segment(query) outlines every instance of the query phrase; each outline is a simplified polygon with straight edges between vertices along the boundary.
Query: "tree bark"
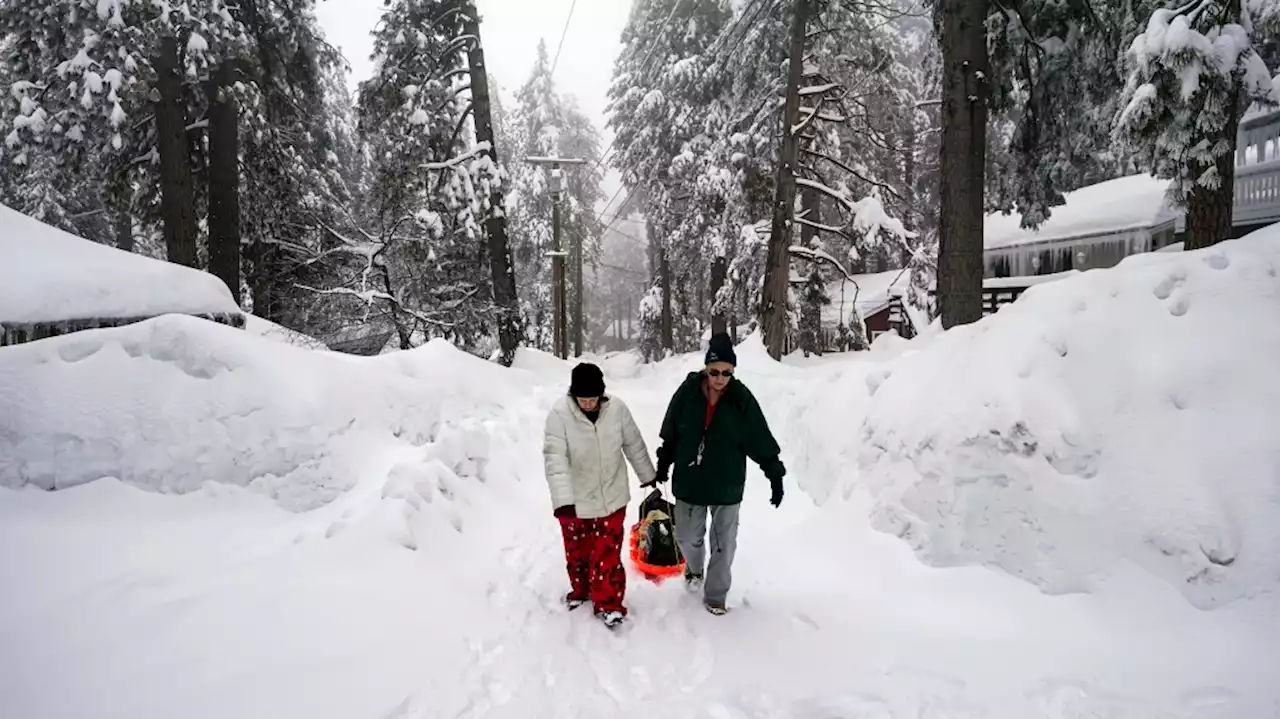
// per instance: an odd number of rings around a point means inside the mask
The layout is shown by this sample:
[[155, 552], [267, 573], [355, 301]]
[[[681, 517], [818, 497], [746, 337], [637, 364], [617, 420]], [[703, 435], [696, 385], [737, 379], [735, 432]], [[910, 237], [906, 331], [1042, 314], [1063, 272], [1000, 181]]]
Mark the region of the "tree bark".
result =
[[796, 192], [795, 175], [799, 139], [792, 130], [799, 120], [799, 86], [803, 73], [803, 55], [810, 0], [795, 0], [791, 29], [788, 75], [782, 124], [782, 136], [771, 230], [762, 295], [761, 326], [767, 351], [775, 360], [782, 357], [787, 330], [787, 300], [789, 285], [789, 272], [788, 249], [791, 243], [793, 218], [792, 214]]
[[661, 324], [661, 345], [663, 350], [672, 351], [674, 347], [671, 305], [671, 294], [672, 288], [670, 266], [666, 247], [660, 248], [660, 274], [662, 293]]
[[[1221, 139], [1229, 144], [1230, 151], [1217, 158], [1214, 164], [1221, 181], [1217, 190], [1197, 185], [1192, 189], [1188, 199], [1184, 250], [1193, 250], [1208, 247], [1230, 238], [1233, 226], [1234, 188], [1234, 176], [1240, 114], [1239, 110], [1241, 90], [1238, 84], [1233, 87], [1229, 100], [1231, 111]], [[1191, 174], [1198, 178], [1209, 166], [1195, 166]]]
[[205, 87], [209, 102], [209, 200], [208, 219], [210, 272], [221, 279], [226, 284], [237, 304], [241, 305], [241, 242], [238, 157], [239, 153], [239, 108], [231, 89], [235, 81], [234, 66], [231, 60], [224, 60], [215, 71], [214, 77], [207, 82]]
[[133, 226], [133, 216], [127, 211], [118, 211], [115, 216], [115, 224], [116, 246], [117, 248], [127, 252], [132, 252], [134, 249]]
[[[918, 139], [914, 118], [914, 108], [908, 105], [906, 109], [907, 113], [907, 120], [904, 133], [903, 156], [903, 197], [905, 206], [903, 214], [903, 224], [905, 229], [909, 231], [916, 231], [918, 226], [915, 218], [916, 208], [916, 189], [917, 173], [916, 150]], [[909, 266], [911, 259], [911, 249], [904, 242], [900, 252], [900, 259], [903, 267]]]
[[[806, 296], [801, 302], [801, 322], [800, 343], [806, 357], [812, 354], [821, 355], [820, 333], [821, 329], [821, 306], [814, 303], [807, 295], [810, 288], [806, 287]], [[820, 202], [818, 192], [810, 187], [805, 187], [801, 192], [801, 207], [807, 220], [816, 223], [821, 223]], [[810, 247], [817, 234], [817, 229], [807, 224], [800, 225], [801, 246]], [[820, 272], [815, 265], [810, 271]]]
[[271, 303], [271, 287], [270, 276], [267, 270], [269, 252], [267, 244], [258, 240], [251, 243], [249, 249], [249, 271], [248, 278], [252, 302], [253, 314], [259, 317], [274, 321]]
[[727, 332], [726, 303], [718, 303], [718, 297], [727, 277], [727, 258], [723, 256], [716, 256], [713, 260], [711, 268], [710, 287], [711, 319], [711, 326], [712, 334], [718, 334]]
[[[494, 185], [490, 195], [489, 214], [485, 220], [487, 247], [500, 348], [499, 362], [508, 367], [513, 362], [520, 335], [520, 325], [516, 283], [506, 230], [504, 200], [501, 187]], [[488, 143], [487, 153], [496, 169], [500, 163], [493, 130], [488, 78], [480, 35], [479, 15], [474, 0], [467, 2], [466, 32], [476, 38], [468, 52], [474, 119], [478, 143]]]
[[982, 318], [983, 228], [985, 137], [987, 123], [988, 65], [985, 25], [988, 9], [988, 0], [941, 0], [935, 18], [943, 55], [942, 129], [940, 151], [940, 244], [937, 279], [937, 292], [944, 328], [975, 322]]
[[157, 75], [157, 90], [159, 97], [154, 104], [160, 167], [163, 232], [169, 261], [192, 267], [197, 266], [197, 221], [194, 199], [194, 186], [186, 128], [187, 120], [177, 38], [164, 36], [161, 40], [159, 51], [153, 62]]

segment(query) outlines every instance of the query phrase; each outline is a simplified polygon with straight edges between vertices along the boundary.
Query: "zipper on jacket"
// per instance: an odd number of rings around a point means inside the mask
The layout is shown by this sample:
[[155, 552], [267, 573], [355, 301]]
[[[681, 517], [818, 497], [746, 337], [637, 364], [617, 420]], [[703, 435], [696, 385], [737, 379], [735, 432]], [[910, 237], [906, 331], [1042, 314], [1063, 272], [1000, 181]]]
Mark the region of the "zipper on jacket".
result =
[[603, 418], [604, 408], [600, 407], [600, 414], [597, 418], [597, 422], [592, 423], [597, 445], [598, 468], [597, 479], [602, 505], [607, 511], [607, 501], [603, 484], [603, 472], [604, 468], [603, 461], [603, 454], [598, 429], [599, 420]]

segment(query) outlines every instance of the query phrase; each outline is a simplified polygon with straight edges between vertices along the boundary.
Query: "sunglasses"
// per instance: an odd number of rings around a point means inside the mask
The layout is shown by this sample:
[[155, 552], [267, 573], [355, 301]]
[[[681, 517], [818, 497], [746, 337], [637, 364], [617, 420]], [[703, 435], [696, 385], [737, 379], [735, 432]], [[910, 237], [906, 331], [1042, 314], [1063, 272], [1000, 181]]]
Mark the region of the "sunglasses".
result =
[[708, 369], [707, 374], [711, 377], [718, 377], [722, 376], [730, 378], [733, 376], [733, 370], [724, 370], [724, 371], [713, 369]]

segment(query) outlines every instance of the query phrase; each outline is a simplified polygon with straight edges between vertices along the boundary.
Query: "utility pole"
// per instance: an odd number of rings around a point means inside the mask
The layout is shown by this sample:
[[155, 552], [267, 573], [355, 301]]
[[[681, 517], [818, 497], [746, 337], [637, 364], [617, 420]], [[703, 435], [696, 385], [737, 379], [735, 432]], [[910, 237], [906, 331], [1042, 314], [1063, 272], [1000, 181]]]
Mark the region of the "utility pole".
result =
[[573, 322], [574, 344], [574, 357], [581, 357], [584, 335], [583, 308], [583, 298], [584, 294], [583, 281], [583, 238], [581, 230], [574, 233], [574, 252], [575, 274], [574, 286], [576, 290], [575, 295]]
[[540, 157], [525, 157], [527, 163], [550, 167], [550, 190], [552, 197], [553, 249], [546, 254], [552, 258], [552, 270], [553, 342], [554, 354], [563, 360], [568, 358], [567, 334], [565, 324], [566, 313], [565, 270], [565, 259], [567, 254], [562, 247], [560, 214], [564, 181], [562, 165], [584, 165], [588, 161], [577, 158]]

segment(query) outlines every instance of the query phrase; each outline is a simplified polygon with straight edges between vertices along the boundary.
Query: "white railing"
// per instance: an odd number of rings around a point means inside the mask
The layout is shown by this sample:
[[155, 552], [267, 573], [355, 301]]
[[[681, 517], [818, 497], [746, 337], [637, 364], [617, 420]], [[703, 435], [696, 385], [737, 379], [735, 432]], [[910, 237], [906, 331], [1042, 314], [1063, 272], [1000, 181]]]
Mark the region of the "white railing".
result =
[[1280, 109], [1267, 112], [1252, 112], [1242, 118], [1237, 146], [1234, 189], [1233, 225], [1247, 225], [1280, 220]]

